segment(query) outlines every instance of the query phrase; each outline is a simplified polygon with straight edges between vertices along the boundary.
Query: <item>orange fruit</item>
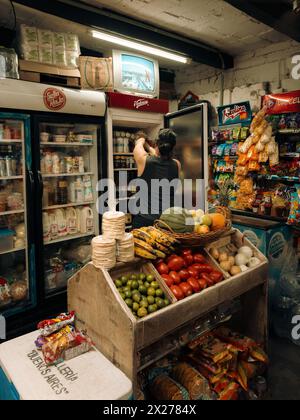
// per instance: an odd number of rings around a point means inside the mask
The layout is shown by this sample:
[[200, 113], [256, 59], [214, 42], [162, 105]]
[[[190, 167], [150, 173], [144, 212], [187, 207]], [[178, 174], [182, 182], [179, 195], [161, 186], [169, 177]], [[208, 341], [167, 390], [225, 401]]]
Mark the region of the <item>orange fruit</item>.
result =
[[200, 225], [196, 227], [196, 233], [201, 234], [206, 234], [210, 232], [210, 228], [208, 226], [204, 225]]
[[214, 231], [222, 229], [226, 226], [226, 219], [224, 215], [220, 213], [211, 213], [210, 216], [212, 220], [212, 224], [211, 229]]

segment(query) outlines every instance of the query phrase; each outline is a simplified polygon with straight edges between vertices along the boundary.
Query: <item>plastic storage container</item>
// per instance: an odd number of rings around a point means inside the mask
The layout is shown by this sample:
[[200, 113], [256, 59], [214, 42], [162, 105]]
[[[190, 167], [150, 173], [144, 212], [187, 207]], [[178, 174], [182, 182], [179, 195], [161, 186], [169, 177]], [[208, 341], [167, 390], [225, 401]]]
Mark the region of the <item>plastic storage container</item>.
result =
[[10, 250], [14, 248], [14, 231], [7, 229], [0, 229], [0, 252], [4, 252]]

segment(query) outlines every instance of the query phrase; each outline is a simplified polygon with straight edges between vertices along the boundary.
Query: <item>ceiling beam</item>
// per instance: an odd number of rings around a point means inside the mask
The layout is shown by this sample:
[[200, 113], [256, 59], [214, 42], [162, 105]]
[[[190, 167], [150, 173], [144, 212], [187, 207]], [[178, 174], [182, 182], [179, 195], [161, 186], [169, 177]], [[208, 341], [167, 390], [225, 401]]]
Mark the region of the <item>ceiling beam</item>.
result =
[[196, 62], [204, 64], [220, 69], [228, 69], [234, 67], [234, 61], [232, 56], [207, 45], [171, 32], [166, 31], [161, 29], [105, 10], [87, 5], [78, 1], [66, 0], [59, 1], [55, 0], [12, 0], [15, 2], [30, 7], [34, 9], [84, 25], [95, 28], [117, 33], [124, 36], [136, 39], [142, 42], [148, 43], [162, 48], [186, 55]]
[[[279, 17], [272, 14], [272, 7], [276, 8], [276, 2], [273, 0], [263, 1], [264, 5], [259, 3], [257, 0], [256, 2], [249, 0], [225, 0], [225, 1], [239, 10], [247, 14], [253, 18], [290, 37], [290, 38], [300, 42], [300, 37], [299, 24], [294, 23], [295, 24], [291, 24], [291, 19], [288, 25], [284, 16]], [[287, 14], [289, 11], [292, 17], [292, 2], [290, 2], [290, 8], [288, 2], [282, 2], [282, 6], [285, 6]], [[300, 18], [298, 14], [298, 23], [300, 22]], [[295, 15], [293, 20], [297, 19], [297, 16]], [[265, 6], [269, 4], [269, 9]], [[279, 2], [281, 0], [276, 0]]]

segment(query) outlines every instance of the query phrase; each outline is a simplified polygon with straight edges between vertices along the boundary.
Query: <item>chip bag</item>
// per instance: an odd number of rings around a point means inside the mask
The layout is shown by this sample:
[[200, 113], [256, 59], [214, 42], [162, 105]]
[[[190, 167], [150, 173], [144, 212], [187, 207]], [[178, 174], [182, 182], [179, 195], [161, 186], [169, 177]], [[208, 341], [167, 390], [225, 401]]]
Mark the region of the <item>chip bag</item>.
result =
[[42, 321], [37, 326], [40, 331], [41, 336], [47, 336], [57, 331], [58, 331], [67, 325], [73, 324], [75, 320], [75, 312], [72, 312], [68, 313], [63, 313], [59, 315], [56, 318]]

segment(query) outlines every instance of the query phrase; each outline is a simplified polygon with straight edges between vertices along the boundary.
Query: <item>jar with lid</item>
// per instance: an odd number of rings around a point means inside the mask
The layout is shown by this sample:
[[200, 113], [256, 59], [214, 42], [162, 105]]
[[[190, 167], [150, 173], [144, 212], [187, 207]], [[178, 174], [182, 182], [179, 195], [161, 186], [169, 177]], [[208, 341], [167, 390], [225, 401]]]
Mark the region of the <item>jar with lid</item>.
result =
[[68, 203], [68, 184], [66, 180], [64, 179], [58, 181], [57, 190], [57, 204], [60, 205], [64, 205]]

